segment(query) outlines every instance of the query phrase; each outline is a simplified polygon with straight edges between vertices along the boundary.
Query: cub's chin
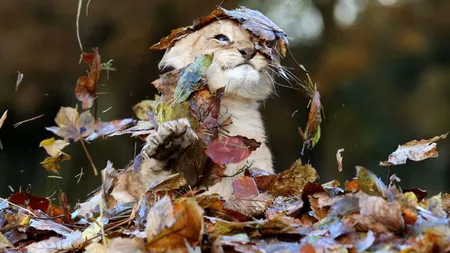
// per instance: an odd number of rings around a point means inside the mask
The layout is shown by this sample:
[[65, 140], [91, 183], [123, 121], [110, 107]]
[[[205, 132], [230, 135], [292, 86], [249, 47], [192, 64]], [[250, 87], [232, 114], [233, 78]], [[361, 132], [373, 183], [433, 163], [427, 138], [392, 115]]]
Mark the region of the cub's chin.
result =
[[248, 64], [243, 64], [230, 69], [212, 68], [214, 71], [209, 73], [207, 78], [210, 87], [213, 91], [223, 87], [225, 87], [225, 95], [228, 94], [247, 99], [256, 100], [264, 100], [272, 93], [273, 85], [271, 77], [266, 73], [262, 71], [258, 71], [252, 66]]

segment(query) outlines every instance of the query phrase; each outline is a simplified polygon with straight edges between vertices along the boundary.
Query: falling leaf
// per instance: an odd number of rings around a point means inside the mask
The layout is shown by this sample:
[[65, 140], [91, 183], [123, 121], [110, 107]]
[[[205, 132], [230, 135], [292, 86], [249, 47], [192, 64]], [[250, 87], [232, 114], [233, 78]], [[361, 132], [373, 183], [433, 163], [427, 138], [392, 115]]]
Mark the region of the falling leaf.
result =
[[63, 140], [55, 140], [55, 138], [53, 136], [52, 138], [46, 139], [40, 142], [39, 147], [43, 147], [50, 156], [54, 157], [58, 157], [60, 156], [62, 152], [61, 150], [69, 144], [67, 141]]
[[5, 111], [0, 118], [0, 130], [3, 125], [7, 117], [7, 114], [8, 110], [5, 110]]
[[339, 149], [338, 151], [337, 149], [336, 158], [338, 166], [338, 171], [341, 172], [342, 172], [343, 168], [343, 161], [342, 152], [345, 150], [343, 149]]
[[94, 132], [94, 119], [90, 112], [86, 111], [79, 115], [76, 108], [66, 107], [61, 107], [55, 119], [55, 121], [58, 127], [46, 127], [46, 129], [63, 138], [70, 143], [76, 142], [82, 138], [88, 136]]
[[261, 144], [252, 139], [247, 138], [242, 136], [233, 136], [231, 137], [220, 137], [213, 140], [208, 146], [206, 150], [206, 154], [215, 162], [219, 164], [237, 163], [244, 160], [249, 156], [251, 152], [257, 149]]
[[18, 71], [17, 72], [18, 74], [16, 82], [15, 91], [18, 91], [19, 87], [19, 86], [23, 80], [24, 74]]
[[89, 65], [90, 70], [88, 76], [82, 76], [78, 78], [75, 90], [75, 94], [77, 99], [82, 102], [82, 108], [85, 110], [91, 108], [94, 100], [96, 96], [95, 91], [96, 93], [96, 88], [100, 75], [101, 67], [101, 63], [100, 56], [97, 49], [93, 49], [94, 53], [82, 53], [82, 60], [84, 63]]
[[309, 75], [307, 74], [306, 84], [302, 85], [310, 97], [311, 98], [309, 108], [310, 106], [310, 110], [308, 116], [308, 120], [306, 126], [304, 130], [299, 127], [298, 130], [303, 142], [302, 155], [305, 147], [312, 149], [318, 142], [321, 136], [321, 130], [320, 126], [322, 119], [322, 105], [320, 99], [320, 95], [317, 89], [317, 84], [313, 83]]
[[58, 174], [61, 168], [59, 163], [65, 161], [70, 160], [71, 156], [67, 154], [63, 153], [62, 153], [58, 156], [52, 156], [48, 157], [43, 161], [40, 163], [46, 170], [51, 171]]
[[131, 118], [125, 118], [127, 119], [116, 120], [108, 122], [97, 122], [95, 125], [95, 132], [89, 135], [86, 139], [87, 141], [91, 141], [100, 137], [107, 137], [105, 136], [111, 135], [124, 129], [128, 127], [134, 123], [134, 120]]
[[177, 83], [174, 93], [174, 103], [180, 103], [186, 101], [191, 94], [193, 92], [198, 89], [200, 84], [200, 80], [206, 75], [207, 70], [211, 64], [213, 59], [212, 53], [207, 55], [203, 55], [196, 57], [194, 61], [185, 68], [182, 74]]
[[387, 161], [380, 162], [380, 166], [390, 166], [404, 164], [406, 163], [407, 159], [414, 161], [421, 161], [429, 158], [433, 158], [438, 157], [438, 153], [436, 141], [447, 138], [448, 133], [437, 136], [430, 139], [425, 140], [423, 139], [419, 141], [415, 140], [411, 141], [399, 146], [396, 151], [390, 154]]

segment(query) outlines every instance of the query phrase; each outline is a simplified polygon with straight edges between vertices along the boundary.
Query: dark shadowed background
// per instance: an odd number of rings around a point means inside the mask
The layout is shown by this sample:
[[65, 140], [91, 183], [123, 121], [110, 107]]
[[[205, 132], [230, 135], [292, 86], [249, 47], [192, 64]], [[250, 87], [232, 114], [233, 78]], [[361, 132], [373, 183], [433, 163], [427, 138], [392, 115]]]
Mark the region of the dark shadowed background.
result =
[[[401, 144], [412, 139], [428, 138], [450, 131], [450, 0], [286, 0], [248, 1], [228, 0], [223, 7], [232, 8], [242, 5], [259, 10], [273, 20], [289, 35], [292, 53], [298, 62], [305, 66], [319, 86], [326, 117], [322, 126], [322, 138], [314, 150], [306, 152], [305, 158], [319, 171], [321, 183], [337, 178], [341, 183], [355, 175], [355, 165], [365, 166], [385, 179], [386, 169], [377, 165]], [[61, 106], [75, 106], [77, 102], [73, 93], [77, 77], [85, 74], [87, 66], [78, 64], [80, 52], [76, 37], [75, 19], [78, 1], [5, 0], [0, 2], [0, 113], [8, 109], [8, 117], [0, 132], [0, 196], [7, 197], [11, 192], [8, 185], [16, 191], [29, 185], [35, 195], [49, 195], [59, 189], [66, 192], [71, 202], [85, 199], [86, 194], [100, 185], [100, 178], [94, 176], [80, 144], [74, 144], [63, 150], [72, 155], [71, 161], [63, 162], [60, 175], [63, 179], [48, 178], [51, 173], [44, 170], [39, 164], [46, 156], [44, 149], [38, 147], [40, 140], [54, 136], [43, 128], [54, 125], [54, 117]], [[80, 23], [80, 34], [85, 51], [98, 46], [103, 62], [113, 58], [117, 71], [110, 74], [109, 81], [104, 74], [98, 88], [98, 116], [105, 121], [133, 116], [131, 106], [144, 99], [152, 98], [155, 91], [150, 82], [158, 77], [157, 64], [164, 52], [148, 51], [149, 46], [168, 34], [171, 29], [191, 24], [194, 19], [209, 13], [220, 1], [203, 0], [143, 1], [135, 0], [121, 1], [91, 0], [88, 17], [83, 10]], [[262, 108], [278, 172], [286, 169], [300, 154], [302, 143], [296, 128], [306, 124], [308, 98], [295, 84], [293, 88], [284, 88], [290, 84], [278, 79], [280, 85], [275, 96], [267, 101]], [[439, 143], [440, 158], [395, 167], [394, 171], [402, 180], [402, 188], [420, 187], [434, 193], [450, 190], [450, 142], [447, 138]], [[123, 136], [93, 142], [88, 148], [98, 168], [102, 169], [110, 159], [116, 168], [124, 168], [133, 157], [136, 140]], [[339, 148], [344, 148], [344, 172], [338, 173], [335, 154]], [[304, 75], [289, 56], [282, 63], [303, 80]], [[41, 114], [45, 116], [14, 128], [12, 124]], [[15, 91], [17, 70], [25, 75], [19, 89]], [[85, 174], [78, 185], [74, 176], [80, 173], [82, 167]]]

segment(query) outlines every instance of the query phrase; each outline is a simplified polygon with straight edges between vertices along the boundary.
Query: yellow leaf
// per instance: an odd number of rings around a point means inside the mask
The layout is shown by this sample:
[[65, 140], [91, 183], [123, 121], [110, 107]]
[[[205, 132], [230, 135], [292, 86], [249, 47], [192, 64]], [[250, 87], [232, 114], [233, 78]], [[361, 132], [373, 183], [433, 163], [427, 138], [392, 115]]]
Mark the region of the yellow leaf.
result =
[[67, 141], [61, 140], [56, 140], [52, 137], [53, 138], [46, 139], [40, 142], [39, 147], [43, 147], [50, 156], [55, 157], [59, 157], [62, 152], [60, 151], [69, 144]]
[[58, 174], [60, 169], [60, 165], [59, 163], [66, 160], [70, 160], [71, 156], [64, 153], [62, 153], [58, 156], [54, 157], [47, 157], [43, 162], [42, 160], [41, 164], [46, 170], [51, 171]]

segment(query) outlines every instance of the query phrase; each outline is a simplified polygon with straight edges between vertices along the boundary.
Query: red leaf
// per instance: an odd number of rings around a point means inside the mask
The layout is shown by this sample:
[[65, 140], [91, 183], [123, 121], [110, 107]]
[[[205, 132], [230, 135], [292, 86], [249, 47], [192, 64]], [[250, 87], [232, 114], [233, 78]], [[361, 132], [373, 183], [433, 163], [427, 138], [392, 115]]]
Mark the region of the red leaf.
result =
[[206, 154], [216, 163], [220, 164], [237, 163], [247, 158], [250, 154], [253, 151], [260, 146], [260, 143], [255, 141], [255, 140], [240, 136], [233, 136], [231, 137], [220, 137], [212, 141], [208, 146], [206, 150]]
[[28, 206], [32, 209], [39, 210], [46, 212], [49, 206], [49, 202], [48, 199], [41, 197], [34, 196], [25, 192], [18, 192], [11, 195], [8, 200], [12, 203], [23, 206]]

